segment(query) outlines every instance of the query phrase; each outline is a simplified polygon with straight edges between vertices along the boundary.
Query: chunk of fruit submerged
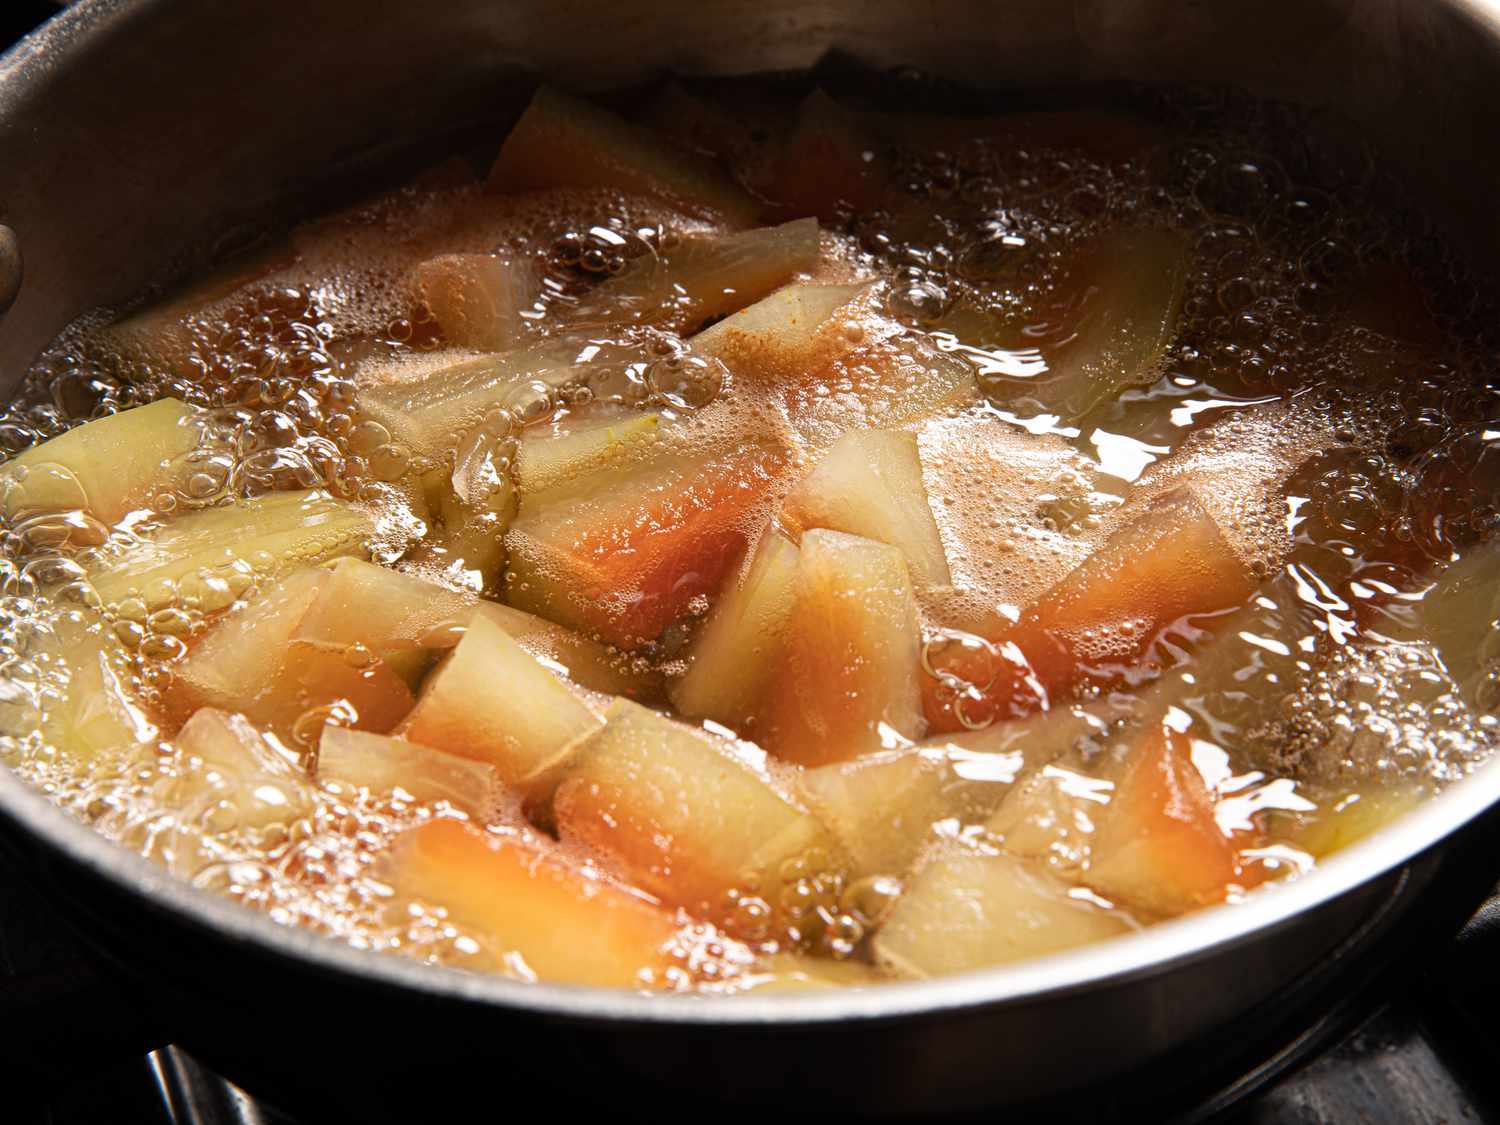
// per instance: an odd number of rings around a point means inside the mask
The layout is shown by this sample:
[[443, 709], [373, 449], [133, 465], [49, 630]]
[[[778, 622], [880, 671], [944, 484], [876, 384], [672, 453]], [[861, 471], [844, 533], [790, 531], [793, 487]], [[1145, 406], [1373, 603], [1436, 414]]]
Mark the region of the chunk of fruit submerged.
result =
[[665, 249], [630, 260], [623, 271], [588, 294], [571, 317], [574, 322], [599, 320], [608, 323], [639, 321], [668, 325], [683, 334], [757, 301], [797, 273], [812, 269], [818, 262], [819, 238], [817, 222], [809, 217], [784, 224], [721, 235], [688, 237]]
[[530, 427], [522, 434], [516, 456], [516, 477], [523, 494], [537, 493], [599, 471], [612, 464], [630, 459], [660, 438], [660, 414], [648, 413], [608, 414], [578, 422], [569, 421], [564, 427]]
[[804, 534], [794, 582], [794, 602], [781, 655], [767, 693], [757, 738], [779, 756], [809, 766], [851, 758], [886, 745], [892, 738], [919, 738], [923, 729], [919, 684], [921, 644], [915, 598], [904, 558], [896, 548], [840, 532], [817, 529]]
[[1039, 767], [1013, 788], [993, 816], [985, 823], [986, 830], [1009, 854], [1027, 857], [1044, 863], [1049, 869], [1067, 878], [1076, 879], [1089, 862], [1098, 820], [1104, 814], [1115, 789], [1112, 782], [1075, 768], [1071, 756]]
[[[1255, 582], [1246, 564], [1227, 542], [1214, 519], [1190, 491], [1177, 491], [1109, 539], [1104, 546], [1023, 614], [1014, 634], [1034, 668], [1046, 683], [1061, 683], [1076, 665], [1124, 664], [1138, 659], [1162, 627], [1189, 615], [1219, 612], [1237, 607], [1254, 592]], [[1036, 639], [1019, 640], [1031, 633]]]
[[866, 285], [828, 285], [794, 284], [783, 288], [697, 334], [690, 341], [695, 354], [721, 359], [736, 376], [763, 387], [796, 384], [826, 364], [827, 358], [843, 349], [833, 335], [838, 326], [831, 321], [835, 312], [857, 298]]
[[1018, 332], [962, 306], [932, 326], [968, 346], [1040, 351], [1048, 369], [1044, 375], [1017, 380], [1003, 393], [991, 387], [992, 393], [1025, 395], [1072, 424], [1132, 386], [1148, 384], [1157, 377], [1163, 358], [1176, 333], [1186, 276], [1186, 254], [1182, 235], [1166, 228], [1142, 227], [1111, 230], [1079, 249], [1042, 323]]
[[579, 346], [565, 341], [547, 341], [512, 350], [449, 363], [429, 363], [413, 373], [401, 372], [387, 380], [369, 383], [356, 394], [355, 409], [365, 418], [383, 425], [392, 437], [420, 456], [440, 455], [454, 449], [493, 407], [511, 408], [536, 395], [532, 383], [555, 388], [573, 379]]
[[851, 879], [873, 874], [905, 875], [936, 834], [953, 835], [981, 822], [994, 826], [996, 808], [1013, 805], [1019, 779], [1030, 770], [1031, 778], [1086, 739], [1098, 738], [1108, 727], [1102, 719], [1080, 708], [1059, 708], [1029, 718], [870, 755], [802, 771], [798, 776], [798, 788], [810, 807], [826, 821], [852, 858]]
[[343, 558], [327, 566], [328, 575], [317, 596], [292, 633], [292, 640], [342, 650], [358, 643], [378, 655], [442, 646], [445, 626], [465, 620], [475, 603], [475, 597], [356, 558]]
[[[1189, 489], [1176, 490], [1110, 537], [1102, 547], [1022, 613], [1018, 621], [992, 638], [997, 647], [967, 647], [945, 670], [979, 691], [963, 703], [964, 717], [972, 722], [1030, 710], [1087, 678], [1115, 676], [1146, 658], [1163, 629], [1184, 618], [1215, 614], [1239, 607], [1255, 590], [1255, 581], [1246, 564], [1228, 543], [1213, 518]], [[961, 730], [966, 726], [957, 713], [951, 687], [930, 676], [924, 680], [924, 708], [935, 730]]]
[[1290, 842], [1320, 860], [1363, 839], [1394, 821], [1418, 805], [1428, 794], [1425, 786], [1406, 780], [1363, 786], [1337, 796], [1319, 800], [1319, 814], [1290, 834]]
[[[65, 646], [60, 654], [71, 673], [62, 699], [47, 704], [40, 731], [47, 744], [80, 758], [91, 759], [106, 751], [140, 746], [151, 742], [160, 734], [154, 718], [132, 699], [120, 655], [103, 637], [89, 636]], [[27, 731], [23, 725], [11, 730], [8, 721], [6, 733], [21, 735]], [[25, 722], [29, 724], [35, 718], [28, 712]]]
[[418, 745], [405, 740], [329, 725], [323, 729], [317, 754], [317, 774], [320, 780], [332, 780], [378, 793], [400, 789], [420, 801], [447, 801], [473, 816], [482, 817], [489, 813], [498, 787], [494, 768], [488, 764]]
[[258, 827], [290, 821], [310, 811], [313, 797], [303, 776], [242, 716], [203, 707], [183, 726], [175, 741], [182, 753], [198, 761], [213, 774], [208, 790], [227, 812], [212, 822], [218, 827]]
[[503, 351], [518, 344], [524, 329], [523, 315], [539, 298], [540, 281], [534, 264], [524, 259], [485, 254], [447, 254], [421, 262], [413, 271], [413, 284], [421, 300], [437, 322], [446, 340], [455, 345], [487, 352]]
[[1003, 798], [1017, 763], [999, 755], [971, 754], [955, 749], [912, 747], [886, 751], [806, 770], [798, 775], [798, 788], [809, 806], [827, 822], [851, 858], [850, 879], [879, 874], [902, 876], [909, 870], [941, 821], [955, 829], [982, 821]]
[[171, 490], [185, 479], [190, 466], [182, 459], [198, 444], [197, 411], [175, 399], [167, 398], [88, 422], [19, 454], [0, 470], [0, 498], [6, 515], [13, 517], [41, 511], [79, 510], [111, 526], [135, 507], [149, 507], [158, 493]]
[[886, 320], [870, 326], [836, 317], [836, 312], [856, 299], [867, 285], [790, 285], [699, 333], [689, 341], [696, 355], [718, 358], [740, 382], [782, 394], [799, 428], [819, 430], [824, 441], [850, 428], [853, 417], [875, 426], [899, 426], [970, 401], [978, 395], [972, 366], [942, 351], [930, 341]]
[[401, 733], [405, 739], [492, 764], [504, 782], [528, 792], [550, 786], [557, 769], [575, 752], [580, 741], [600, 725], [600, 720], [550, 671], [540, 664], [487, 615], [474, 614], [464, 636], [445, 663], [430, 676]]
[[683, 716], [709, 719], [740, 729], [753, 724], [782, 652], [781, 645], [795, 606], [798, 548], [774, 527], [767, 527], [744, 576], [719, 599], [704, 624], [691, 651], [688, 671], [671, 689], [672, 702]]
[[1107, 897], [1158, 914], [1177, 914], [1223, 899], [1241, 874], [1234, 844], [1215, 820], [1215, 800], [1193, 761], [1190, 737], [1166, 724], [1152, 725], [1132, 750], [1099, 827], [1086, 881]]
[[940, 848], [923, 864], [873, 940], [877, 962], [904, 976], [925, 977], [960, 972], [1057, 952], [1128, 932], [1135, 924], [1124, 912], [1106, 909], [1035, 862], [1017, 856], [986, 854], [954, 844]]
[[181, 595], [191, 596], [204, 610], [226, 609], [251, 583], [253, 577], [268, 579], [338, 556], [364, 554], [374, 526], [369, 514], [318, 491], [272, 493], [247, 501], [177, 516], [148, 536], [101, 560], [89, 577], [105, 605], [139, 596], [152, 611], [175, 603]]
[[768, 781], [713, 738], [626, 701], [619, 701], [609, 710], [607, 726], [585, 743], [555, 796], [554, 814], [563, 838], [579, 842], [617, 863], [630, 880], [669, 902], [745, 936], [768, 920], [764, 915], [735, 913], [729, 892], [740, 891], [748, 899], [781, 891], [783, 864], [801, 858], [812, 876], [837, 860], [837, 846], [820, 823], [785, 800]]
[[614, 650], [575, 631], [510, 606], [492, 602], [481, 602], [474, 612], [490, 619], [544, 666], [562, 671], [572, 683], [605, 695], [622, 696], [641, 702], [653, 702], [663, 698], [665, 691], [662, 675], [643, 658]]
[[430, 525], [428, 538], [412, 559], [413, 565], [440, 573], [444, 582], [489, 594], [498, 588], [505, 558], [503, 536], [515, 514], [518, 500], [515, 485], [505, 462], [505, 446], [481, 426], [459, 444], [452, 473], [439, 468], [423, 475], [423, 492], [429, 511], [425, 521]]
[[598, 986], [642, 987], [658, 979], [677, 963], [669, 950], [679, 928], [674, 917], [653, 902], [573, 863], [558, 852], [488, 835], [460, 822], [440, 818], [408, 832], [396, 842], [389, 857], [387, 875], [396, 895], [442, 907], [454, 921], [478, 933], [498, 954], [519, 957], [527, 970], [546, 981]]
[[316, 732], [297, 730], [303, 716], [318, 709], [338, 707], [355, 726], [382, 732], [391, 729], [411, 708], [414, 700], [401, 677], [369, 650], [351, 652], [350, 646], [296, 640], [299, 629], [335, 581], [331, 572], [311, 567], [291, 576], [275, 588], [259, 593], [248, 604], [222, 619], [197, 643], [180, 666], [170, 693], [175, 708], [208, 706], [239, 712], [285, 736], [306, 737]]
[[506, 598], [516, 606], [596, 636], [629, 651], [656, 639], [667, 625], [685, 614], [695, 598], [715, 594], [746, 546], [746, 521], [788, 463], [782, 452], [756, 444], [748, 444], [721, 455], [662, 455], [526, 497], [506, 539], [511, 555]]
[[651, 195], [699, 217], [720, 217], [739, 227], [751, 224], [761, 207], [708, 160], [678, 150], [650, 132], [592, 104], [548, 87], [541, 87], [508, 136], [488, 176], [490, 189], [515, 192], [554, 187], [604, 187]]
[[1477, 710], [1489, 714], [1500, 708], [1500, 631], [1494, 624], [1500, 612], [1500, 543], [1486, 542], [1467, 550], [1463, 557], [1445, 569], [1431, 589], [1426, 592], [1420, 604], [1420, 620], [1428, 638], [1437, 649], [1445, 667], [1461, 689], [1466, 701]]
[[936, 523], [928, 503], [915, 433], [886, 430], [855, 430], [840, 438], [788, 498], [785, 508], [786, 520], [799, 528], [822, 528], [863, 536], [901, 549], [914, 578], [926, 586], [947, 585], [951, 577]]

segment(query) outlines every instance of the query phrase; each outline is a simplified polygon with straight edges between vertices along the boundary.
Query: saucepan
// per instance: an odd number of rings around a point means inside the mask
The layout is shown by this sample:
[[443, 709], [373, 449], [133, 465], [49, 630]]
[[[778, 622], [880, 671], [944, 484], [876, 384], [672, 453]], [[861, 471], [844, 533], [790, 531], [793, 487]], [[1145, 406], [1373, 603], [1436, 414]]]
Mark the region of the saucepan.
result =
[[[489, 122], [497, 138], [539, 77], [585, 91], [639, 83], [666, 72], [713, 75], [805, 70], [833, 54], [873, 68], [912, 67], [979, 88], [1132, 81], [1216, 83], [1298, 103], [1367, 133], [1458, 243], [1492, 259], [1500, 244], [1500, 0], [986, 0], [642, 0], [445, 0], [421, 5], [342, 0], [84, 0], [0, 59], [0, 391], [11, 391], [40, 347], [83, 310], [117, 302], [244, 243], [252, 233], [365, 189], [385, 171]], [[1500, 764], [1492, 765], [1291, 885], [1086, 949], [991, 971], [859, 991], [720, 999], [655, 997], [470, 975], [349, 948], [195, 890], [71, 820], [17, 779], [0, 770], [0, 853], [55, 903], [127, 992], [152, 1006], [163, 1032], [252, 1093], [328, 1118], [430, 1120], [481, 1095], [497, 1115], [559, 1099], [599, 1103], [615, 1114], [694, 1112], [699, 1105], [877, 1115], [1007, 1110], [1075, 1118], [1119, 1104], [1128, 1089], [1168, 1092], [1239, 1058], [1274, 1058], [1391, 961], [1421, 959], [1454, 933], [1500, 873]], [[119, 1007], [45, 1017], [53, 1051], [106, 1032]]]

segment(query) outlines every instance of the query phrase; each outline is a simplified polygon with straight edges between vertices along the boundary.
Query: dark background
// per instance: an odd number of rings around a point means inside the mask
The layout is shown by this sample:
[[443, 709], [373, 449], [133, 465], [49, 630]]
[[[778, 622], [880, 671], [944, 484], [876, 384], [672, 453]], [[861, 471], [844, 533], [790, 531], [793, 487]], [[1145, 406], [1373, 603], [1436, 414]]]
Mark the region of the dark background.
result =
[[6, 46], [57, 11], [61, 5], [40, 0], [0, 0], [0, 36]]

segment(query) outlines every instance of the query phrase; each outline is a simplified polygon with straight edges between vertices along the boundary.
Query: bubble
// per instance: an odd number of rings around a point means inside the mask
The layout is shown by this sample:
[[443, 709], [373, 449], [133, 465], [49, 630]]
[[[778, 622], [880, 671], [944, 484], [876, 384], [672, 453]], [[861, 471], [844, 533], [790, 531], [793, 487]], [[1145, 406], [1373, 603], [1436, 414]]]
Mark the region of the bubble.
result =
[[901, 894], [902, 886], [898, 879], [884, 875], [871, 875], [853, 882], [845, 890], [840, 901], [841, 908], [845, 915], [856, 921], [864, 928], [871, 929], [878, 927]]
[[387, 428], [381, 423], [371, 420], [367, 420], [359, 423], [352, 428], [347, 438], [350, 451], [359, 456], [367, 456], [379, 448], [391, 444], [392, 436]]
[[1300, 266], [1305, 277], [1311, 282], [1318, 284], [1331, 284], [1345, 280], [1353, 273], [1358, 263], [1358, 255], [1354, 248], [1340, 238], [1328, 236], [1316, 240], [1302, 256]]
[[906, 323], [919, 326], [934, 324], [940, 320], [952, 306], [952, 296], [941, 284], [929, 279], [920, 279], [896, 284], [892, 289], [889, 298], [889, 305], [894, 316]]
[[1445, 559], [1453, 552], [1500, 532], [1500, 431], [1484, 427], [1471, 427], [1455, 435], [1419, 459], [1413, 470], [1413, 480], [1407, 512], [1419, 543], [1432, 556]]
[[1270, 207], [1286, 189], [1284, 175], [1274, 162], [1262, 156], [1243, 154], [1213, 161], [1198, 180], [1194, 195], [1206, 209], [1236, 216], [1253, 217]]
[[405, 445], [393, 442], [376, 447], [370, 454], [368, 459], [369, 471], [379, 481], [390, 482], [398, 480], [405, 476], [410, 466], [410, 451]]
[[[992, 339], [1057, 330], [1046, 318], [1071, 246], [1116, 222], [1165, 223], [1186, 232], [1191, 250], [1179, 329], [1160, 380], [1101, 408], [1100, 428], [1170, 449], [1136, 486], [1142, 496], [1176, 471], [1197, 482], [1194, 439], [1260, 413], [1236, 399], [1280, 396], [1291, 416], [1318, 415], [1317, 427], [1247, 427], [1236, 468], [1253, 477], [1257, 458], [1293, 465], [1326, 439], [1347, 452], [1298, 479], [1294, 560], [1350, 604], [1363, 585], [1360, 620], [1393, 627], [1428, 573], [1414, 546], [1444, 558], [1490, 532], [1487, 461], [1454, 443], [1498, 414], [1488, 342], [1443, 345], [1444, 371], [1433, 354], [1375, 359], [1371, 336], [1340, 321], [1340, 288], [1368, 262], [1417, 263], [1440, 274], [1453, 268], [1426, 227], [1411, 246], [1367, 205], [1378, 185], [1359, 152], [1345, 153], [1219, 96], [1178, 92], [1152, 105], [1192, 128], [1114, 169], [1092, 155], [1042, 144], [941, 146], [954, 151], [895, 154], [896, 177], [913, 198], [823, 234], [828, 280], [881, 276], [886, 303], [847, 311], [832, 333], [866, 353], [828, 370], [793, 440], [809, 458], [853, 416], [839, 413], [880, 369], [867, 360], [897, 323], [988, 322]], [[78, 422], [172, 393], [214, 413], [206, 445], [185, 459], [175, 487], [141, 503], [162, 517], [284, 488], [321, 487], [385, 511], [400, 479], [451, 469], [462, 448], [405, 455], [392, 434], [367, 428], [352, 408], [372, 369], [397, 372], [419, 352], [443, 348], [430, 315], [412, 306], [410, 267], [461, 232], [465, 250], [534, 259], [545, 278], [527, 332], [552, 334], [556, 317], [638, 256], [710, 228], [646, 200], [575, 190], [508, 197], [503, 208], [476, 188], [410, 189], [356, 208], [298, 236], [297, 276], [271, 277], [189, 319], [185, 355], [170, 362], [113, 349], [87, 324], [47, 351], [0, 427], [0, 450], [14, 454]], [[88, 780], [67, 777], [56, 748], [21, 748], [0, 737], [0, 754], [139, 850], [176, 851], [183, 871], [285, 921], [431, 960], [470, 965], [494, 955], [439, 909], [396, 910], [368, 867], [399, 831], [434, 813], [420, 802], [346, 791], [318, 802], [309, 817], [259, 832], [232, 831], [222, 801], [167, 820], [182, 771], [167, 744]], [[140, 529], [93, 522], [80, 495], [70, 515], [1, 526], [0, 649], [10, 682], [26, 681], [45, 699], [64, 697], [45, 649], [59, 621], [99, 631], [120, 674], [153, 708], [172, 681], [173, 638], [187, 642], [254, 589], [247, 565], [184, 575], [173, 591], [142, 591], [135, 607], [101, 607], [86, 575]], [[1227, 692], [1204, 693], [1228, 752], [1282, 763], [1380, 763], [1390, 772], [1455, 770], [1476, 745], [1453, 699], [1404, 682], [1442, 671], [1349, 658], [1299, 693], [1270, 682], [1288, 667], [1245, 646], [1240, 664], [1265, 714], [1243, 718]], [[954, 603], [953, 623], [991, 621], [998, 605], [1023, 605], [1073, 566], [1117, 525], [1116, 506], [1023, 467], [992, 474], [974, 466], [929, 497], [955, 572], [955, 589], [921, 596]], [[732, 365], [702, 380], [672, 334], [622, 336], [601, 325], [603, 354], [577, 383], [491, 412], [485, 454], [506, 473], [498, 441], [532, 425], [619, 405], [696, 414], [722, 440], [748, 396]], [[836, 957], [854, 955], [901, 885], [841, 887], [804, 856], [738, 898], [759, 940]], [[924, 653], [936, 699], [962, 727], [1011, 717], [994, 699], [1022, 699], [995, 642], [946, 639]], [[1434, 302], [1451, 337], [1490, 321], [1476, 287], [1458, 284]], [[1268, 522], [1237, 500], [1219, 515], [1236, 541], [1278, 542], [1292, 516], [1278, 509]], [[1473, 512], [1433, 530], [1417, 476], [1474, 500]], [[1268, 611], [1254, 632], [1288, 645], [1314, 640], [1320, 661], [1330, 642]], [[1026, 419], [1046, 412], [1042, 394], [1023, 404], [1011, 386], [995, 388], [1009, 413]], [[1104, 647], [1141, 624], [1128, 618], [1086, 639]], [[320, 716], [286, 744], [310, 760]], [[1268, 547], [1248, 564], [1274, 584], [1279, 562]], [[1224, 399], [1178, 427], [1172, 409]], [[356, 645], [342, 655], [356, 669], [375, 655]], [[671, 986], [690, 987], [698, 970], [675, 967]], [[407, 547], [381, 541], [375, 557], [398, 559]], [[679, 622], [670, 645], [688, 645], [692, 630]], [[1480, 700], [1500, 694], [1490, 673]], [[1280, 128], [1285, 146], [1259, 141]]]
[[728, 376], [727, 368], [717, 357], [690, 356], [672, 356], [654, 362], [646, 369], [645, 382], [651, 393], [659, 396], [672, 406], [684, 409], [700, 409], [712, 403], [718, 396]]

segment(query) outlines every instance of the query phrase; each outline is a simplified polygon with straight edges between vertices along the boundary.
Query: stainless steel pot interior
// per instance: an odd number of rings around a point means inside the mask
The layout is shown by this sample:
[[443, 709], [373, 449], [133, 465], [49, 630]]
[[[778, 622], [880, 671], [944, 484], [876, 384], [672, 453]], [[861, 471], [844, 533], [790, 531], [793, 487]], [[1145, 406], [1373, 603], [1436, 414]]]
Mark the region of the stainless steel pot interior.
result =
[[[9, 388], [41, 345], [80, 310], [127, 297], [183, 259], [183, 253], [265, 216], [332, 170], [358, 168], [371, 152], [394, 151], [428, 130], [497, 116], [499, 99], [539, 72], [575, 86], [611, 87], [664, 71], [723, 74], [807, 68], [832, 48], [877, 65], [909, 64], [979, 86], [1121, 78], [1226, 82], [1336, 111], [1371, 130], [1466, 243], [1485, 254], [1500, 246], [1494, 157], [1480, 140], [1500, 133], [1500, 0], [1249, 0], [1188, 7], [1167, 0], [963, 2], [763, 0], [755, 5], [675, 0], [640, 6], [567, 0], [457, 1], [441, 6], [395, 4], [373, 11], [360, 0], [238, 0], [210, 6], [157, 0], [87, 0], [0, 60], [0, 219], [19, 233], [27, 275], [16, 305], [0, 322], [0, 370]], [[467, 975], [349, 948], [275, 923], [181, 883], [73, 822], [9, 774], [0, 771], [0, 812], [70, 859], [234, 940], [332, 973], [516, 1011], [638, 1023], [739, 1026], [844, 1023], [1050, 1000], [1195, 964], [1292, 928], [1299, 917], [1346, 899], [1500, 804], [1500, 762], [1495, 764], [1298, 882], [1234, 907], [1212, 909], [1123, 939], [1011, 968], [860, 992], [743, 998], [731, 1003], [680, 1001]]]

